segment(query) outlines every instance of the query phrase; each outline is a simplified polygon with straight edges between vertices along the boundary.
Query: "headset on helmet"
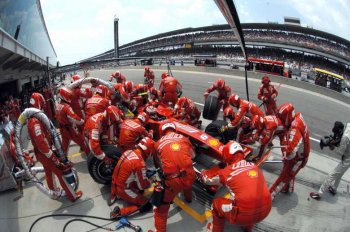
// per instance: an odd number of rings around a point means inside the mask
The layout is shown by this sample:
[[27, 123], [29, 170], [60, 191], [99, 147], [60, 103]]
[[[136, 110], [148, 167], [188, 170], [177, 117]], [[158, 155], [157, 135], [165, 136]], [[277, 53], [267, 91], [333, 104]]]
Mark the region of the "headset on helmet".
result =
[[164, 79], [170, 75], [166, 72], [163, 72], [161, 75], [161, 79]]
[[71, 103], [73, 96], [73, 94], [72, 90], [66, 87], [62, 87], [61, 89], [60, 87], [58, 94], [61, 99], [62, 100], [68, 103]]
[[236, 94], [231, 94], [231, 96], [229, 98], [229, 104], [234, 105], [232, 106], [238, 107], [240, 99], [240, 97]]
[[32, 93], [30, 100], [30, 103], [31, 107], [38, 108], [36, 109], [42, 110], [45, 106], [45, 100], [43, 96], [41, 95], [43, 94], [38, 93], [34, 92], [36, 93]]
[[101, 96], [105, 98], [109, 97], [108, 96], [109, 91], [107, 87], [103, 85], [98, 85], [95, 89], [95, 93], [97, 93]]
[[232, 121], [235, 118], [236, 114], [232, 108], [233, 107], [229, 107], [229, 106], [225, 108], [224, 111], [224, 119], [228, 118], [229, 119]]
[[264, 121], [263, 117], [261, 117], [258, 115], [254, 115], [251, 120], [252, 127], [256, 129], [261, 130], [263, 126], [264, 122]]
[[77, 81], [81, 79], [81, 77], [80, 76], [76, 74], [77, 75], [73, 75], [72, 77], [73, 81]]
[[142, 150], [144, 160], [147, 160], [149, 156], [151, 156], [153, 154], [154, 150], [154, 142], [151, 138], [147, 137], [146, 137], [142, 139], [136, 146]]
[[219, 88], [224, 88], [225, 84], [225, 81], [222, 79], [218, 79], [216, 82], [216, 86]]
[[122, 120], [123, 116], [123, 112], [117, 107], [112, 105], [107, 107], [105, 112], [105, 116], [107, 120], [107, 124], [110, 125], [112, 125], [114, 123], [120, 123]]
[[240, 161], [244, 158], [244, 154], [243, 149], [239, 143], [235, 141], [231, 141], [225, 145], [222, 152], [224, 161], [225, 163], [230, 164], [236, 163]]
[[143, 124], [147, 124], [147, 123], [149, 119], [149, 117], [147, 113], [143, 112], [141, 113], [137, 116], [137, 120], [138, 118], [142, 123]]
[[269, 84], [270, 82], [270, 80], [268, 76], [265, 76], [262, 78], [262, 82], [260, 83], [265, 84]]
[[281, 105], [278, 110], [277, 115], [280, 119], [284, 126], [289, 127], [294, 119], [295, 118], [295, 114], [294, 107], [291, 103], [286, 103], [282, 105]]
[[164, 123], [160, 125], [160, 134], [161, 136], [165, 135], [166, 131], [170, 130], [175, 131], [176, 131], [176, 125], [174, 123], [167, 121], [169, 122], [164, 122]]

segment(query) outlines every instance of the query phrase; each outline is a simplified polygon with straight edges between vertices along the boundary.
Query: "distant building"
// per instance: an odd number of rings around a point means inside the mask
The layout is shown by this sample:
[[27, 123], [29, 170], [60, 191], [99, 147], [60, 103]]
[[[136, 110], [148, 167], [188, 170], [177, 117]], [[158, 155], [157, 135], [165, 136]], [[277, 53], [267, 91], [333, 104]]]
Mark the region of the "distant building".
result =
[[38, 85], [43, 77], [47, 68], [47, 61], [52, 68], [57, 65], [57, 56], [49, 36], [45, 23], [40, 2], [39, 0], [12, 0], [10, 1], [1, 1], [0, 14], [0, 101], [8, 95], [18, 95], [24, 89], [31, 89]]

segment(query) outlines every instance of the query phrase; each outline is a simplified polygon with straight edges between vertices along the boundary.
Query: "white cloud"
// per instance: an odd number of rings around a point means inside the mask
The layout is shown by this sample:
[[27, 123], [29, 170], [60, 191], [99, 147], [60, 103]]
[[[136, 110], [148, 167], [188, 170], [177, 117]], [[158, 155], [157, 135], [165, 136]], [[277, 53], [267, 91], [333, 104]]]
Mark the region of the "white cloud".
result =
[[306, 19], [306, 23], [312, 25], [316, 29], [322, 30], [345, 38], [350, 38], [350, 18], [349, 14], [350, 6], [350, 2], [345, 0], [333, 0], [332, 2], [324, 0], [291, 0], [290, 6], [294, 8]]

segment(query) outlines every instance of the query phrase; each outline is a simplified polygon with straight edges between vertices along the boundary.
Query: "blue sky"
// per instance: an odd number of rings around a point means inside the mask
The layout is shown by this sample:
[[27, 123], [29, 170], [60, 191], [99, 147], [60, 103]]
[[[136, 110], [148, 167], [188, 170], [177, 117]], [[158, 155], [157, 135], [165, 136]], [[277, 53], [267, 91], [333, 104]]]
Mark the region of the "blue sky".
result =
[[[156, 34], [187, 27], [195, 27], [227, 23], [213, 0], [115, 0], [41, 0], [45, 21], [59, 60], [62, 65], [71, 63], [106, 51], [113, 48], [113, 21], [115, 14], [119, 19], [120, 45], [139, 39]], [[252, 0], [234, 0], [241, 22], [283, 22], [283, 17], [287, 16], [300, 18], [303, 26], [308, 26], [334, 34], [350, 40], [350, 0]]]

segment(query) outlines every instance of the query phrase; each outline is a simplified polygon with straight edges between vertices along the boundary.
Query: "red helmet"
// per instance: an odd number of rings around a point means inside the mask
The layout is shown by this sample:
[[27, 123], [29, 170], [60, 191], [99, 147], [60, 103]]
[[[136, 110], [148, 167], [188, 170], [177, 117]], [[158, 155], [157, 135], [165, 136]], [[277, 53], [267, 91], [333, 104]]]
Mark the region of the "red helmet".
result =
[[80, 76], [76, 74], [77, 75], [73, 75], [72, 77], [73, 81], [77, 81], [81, 79], [81, 77]]
[[146, 137], [142, 139], [136, 146], [142, 150], [144, 160], [147, 160], [149, 156], [151, 156], [153, 154], [154, 150], [154, 142], [151, 138], [147, 137]]
[[126, 92], [131, 93], [133, 89], [134, 85], [135, 84], [131, 81], [126, 81], [125, 84], [125, 88]]
[[225, 81], [222, 79], [218, 79], [215, 84], [216, 84], [217, 88], [221, 88], [220, 89], [224, 88], [225, 84]]
[[232, 164], [236, 163], [240, 161], [244, 158], [244, 154], [243, 149], [239, 143], [235, 141], [229, 141], [224, 147], [222, 152], [223, 156], [223, 161], [228, 164]]
[[227, 118], [230, 119], [231, 121], [235, 119], [236, 114], [233, 109], [233, 108], [229, 106], [225, 108], [224, 110], [224, 114], [223, 116], [225, 120]]
[[107, 87], [103, 85], [98, 85], [95, 89], [95, 93], [98, 94], [103, 97], [106, 98], [108, 97], [109, 91]]
[[145, 125], [145, 123], [146, 125], [149, 119], [149, 117], [147, 113], [143, 112], [142, 112], [137, 116], [137, 120], [138, 118], [142, 123], [143, 124]]
[[72, 97], [73, 99], [73, 94], [72, 90], [66, 87], [62, 87], [61, 89], [60, 87], [58, 94], [61, 99], [62, 100], [68, 103], [71, 103]]
[[145, 66], [144, 69], [144, 70], [148, 72], [149, 70], [150, 72], [150, 70], [149, 66]]
[[270, 80], [268, 76], [264, 76], [262, 79], [261, 83], [265, 85], [268, 85], [270, 82]]
[[294, 119], [295, 118], [295, 114], [294, 107], [291, 103], [286, 103], [282, 105], [278, 108], [277, 116], [281, 119], [283, 125], [287, 127], [289, 127]]
[[251, 120], [251, 123], [252, 127], [258, 130], [261, 130], [263, 127], [264, 121], [263, 117], [261, 117], [258, 115], [254, 115]]
[[121, 76], [121, 72], [119, 71], [117, 71], [113, 73], [112, 76], [116, 78], [117, 78]]
[[159, 133], [162, 137], [163, 136], [165, 135], [167, 131], [176, 131], [176, 126], [173, 122], [167, 121], [163, 122], [165, 123], [160, 124], [160, 129]]
[[45, 100], [42, 94], [38, 93], [34, 92], [36, 93], [32, 93], [30, 100], [30, 106], [36, 108], [40, 110], [44, 108], [42, 107], [45, 107]]
[[110, 125], [112, 125], [114, 123], [120, 123], [122, 121], [123, 113], [118, 107], [111, 105], [113, 106], [108, 106], [105, 111], [105, 113], [104, 113], [107, 120], [107, 124]]
[[170, 75], [166, 72], [163, 72], [161, 75], [161, 79], [164, 79]]
[[231, 96], [229, 98], [229, 104], [233, 105], [233, 106], [237, 107], [239, 106], [240, 98], [237, 94], [231, 94]]

